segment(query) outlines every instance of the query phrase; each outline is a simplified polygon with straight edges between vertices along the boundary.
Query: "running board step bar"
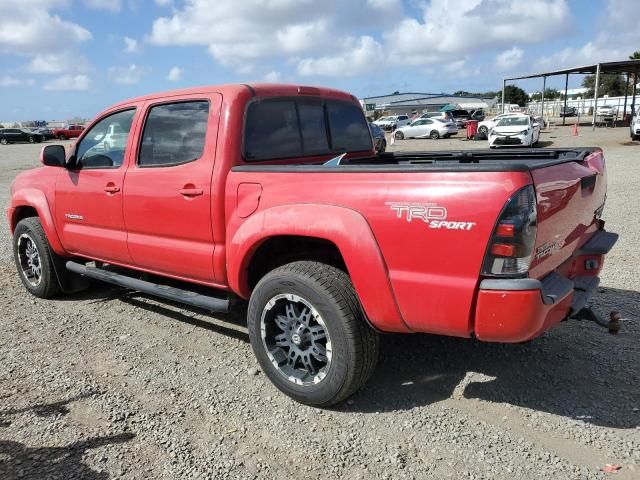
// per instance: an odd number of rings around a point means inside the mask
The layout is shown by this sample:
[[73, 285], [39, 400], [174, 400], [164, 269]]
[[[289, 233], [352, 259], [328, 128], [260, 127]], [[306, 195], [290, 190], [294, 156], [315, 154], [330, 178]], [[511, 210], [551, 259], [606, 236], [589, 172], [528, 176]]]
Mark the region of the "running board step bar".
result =
[[91, 278], [123, 287], [128, 288], [173, 301], [186, 304], [213, 312], [220, 313], [225, 313], [229, 311], [229, 300], [204, 295], [186, 290], [153, 283], [131, 277], [95, 267], [88, 267], [82, 264], [71, 261], [67, 261], [66, 266], [67, 270]]

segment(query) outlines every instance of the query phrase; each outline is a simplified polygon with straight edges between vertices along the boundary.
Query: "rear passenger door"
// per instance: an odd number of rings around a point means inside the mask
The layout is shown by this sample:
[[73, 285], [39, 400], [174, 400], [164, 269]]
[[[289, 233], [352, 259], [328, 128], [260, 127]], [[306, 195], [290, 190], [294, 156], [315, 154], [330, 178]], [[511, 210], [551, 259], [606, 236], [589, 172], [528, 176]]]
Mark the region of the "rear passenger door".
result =
[[223, 201], [223, 192], [211, 192], [219, 115], [222, 97], [217, 94], [184, 96], [176, 99], [146, 103], [145, 117], [134, 161], [127, 172], [124, 188], [124, 218], [128, 234], [128, 248], [134, 263], [142, 269], [179, 278], [206, 283], [214, 283], [213, 259], [214, 245], [212, 229], [212, 201]]

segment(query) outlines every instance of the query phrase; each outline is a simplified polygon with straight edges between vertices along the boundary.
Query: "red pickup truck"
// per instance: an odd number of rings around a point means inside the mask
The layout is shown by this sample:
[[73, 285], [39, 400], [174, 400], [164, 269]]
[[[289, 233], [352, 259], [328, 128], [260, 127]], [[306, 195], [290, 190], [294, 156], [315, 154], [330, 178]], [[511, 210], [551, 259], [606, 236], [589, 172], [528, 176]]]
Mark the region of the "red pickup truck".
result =
[[76, 138], [80, 136], [84, 129], [84, 127], [80, 125], [67, 125], [66, 127], [53, 129], [53, 133], [54, 137], [62, 141], [68, 139], [72, 138]]
[[[205, 87], [146, 96], [117, 104], [99, 115], [67, 152], [61, 145], [46, 145], [41, 154], [42, 167], [19, 174], [12, 185], [8, 214], [18, 272], [27, 290], [43, 299], [84, 288], [90, 277], [216, 312], [226, 311], [243, 299], [248, 300], [248, 328], [252, 346], [263, 371], [279, 389], [302, 403], [325, 407], [345, 399], [367, 381], [376, 366], [379, 332], [424, 332], [496, 342], [520, 342], [532, 339], [566, 318], [586, 316], [588, 299], [596, 287], [605, 256], [618, 237], [605, 231], [601, 217], [607, 192], [603, 152], [598, 148], [375, 154], [367, 123], [358, 101], [352, 95], [331, 89], [288, 85], [258, 84]], [[114, 129], [125, 134], [117, 143], [107, 139]]]

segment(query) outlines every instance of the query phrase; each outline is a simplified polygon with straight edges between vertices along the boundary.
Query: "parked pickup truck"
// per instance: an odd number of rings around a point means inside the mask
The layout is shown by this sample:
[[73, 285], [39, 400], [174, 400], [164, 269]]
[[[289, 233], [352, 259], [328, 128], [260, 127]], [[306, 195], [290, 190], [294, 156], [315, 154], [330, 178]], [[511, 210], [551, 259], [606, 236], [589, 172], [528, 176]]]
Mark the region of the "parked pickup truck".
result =
[[57, 128], [53, 129], [53, 135], [60, 140], [66, 140], [72, 138], [76, 138], [80, 136], [84, 129], [84, 127], [80, 125], [68, 125], [61, 128]]
[[[309, 405], [326, 406], [342, 401], [366, 382], [376, 368], [379, 332], [419, 332], [480, 339], [489, 342], [526, 342], [565, 319], [584, 316], [605, 257], [618, 236], [605, 231], [601, 217], [607, 192], [604, 153], [598, 148], [375, 154], [365, 116], [354, 96], [331, 89], [288, 85], [258, 84], [195, 88], [133, 99], [116, 105], [101, 113], [66, 152], [62, 145], [47, 145], [41, 152], [42, 167], [19, 174], [12, 185], [8, 214], [17, 269], [27, 291], [41, 298], [77, 291], [96, 279], [215, 312], [225, 312], [247, 299], [249, 339], [262, 370], [281, 391]], [[127, 140], [106, 145], [103, 140], [115, 127]]]

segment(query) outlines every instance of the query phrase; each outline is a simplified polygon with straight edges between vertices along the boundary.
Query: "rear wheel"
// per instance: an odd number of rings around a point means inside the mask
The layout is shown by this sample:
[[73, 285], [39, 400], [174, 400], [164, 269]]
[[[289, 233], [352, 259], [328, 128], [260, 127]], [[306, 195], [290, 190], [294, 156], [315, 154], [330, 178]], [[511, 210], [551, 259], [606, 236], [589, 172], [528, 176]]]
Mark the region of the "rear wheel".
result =
[[13, 245], [14, 257], [17, 269], [23, 283], [27, 290], [36, 297], [45, 298], [50, 298], [60, 293], [60, 288], [51, 257], [52, 253], [40, 221], [36, 216], [21, 220], [17, 225], [13, 237]]
[[379, 153], [382, 153], [386, 151], [386, 140], [382, 140], [379, 151]]
[[405, 138], [403, 132], [397, 131], [396, 131], [394, 135], [394, 136], [396, 140], [403, 140]]
[[351, 281], [346, 273], [332, 266], [313, 261], [301, 261], [287, 264], [272, 271], [262, 278], [252, 293], [248, 310], [248, 326], [251, 343], [257, 359], [266, 375], [279, 390], [299, 402], [323, 408], [338, 403], [347, 398], [365, 384], [374, 371], [378, 354], [378, 336], [367, 324]]
[[440, 138], [439, 132], [435, 130], [434, 130], [430, 132], [430, 138], [434, 140], [436, 140]]

